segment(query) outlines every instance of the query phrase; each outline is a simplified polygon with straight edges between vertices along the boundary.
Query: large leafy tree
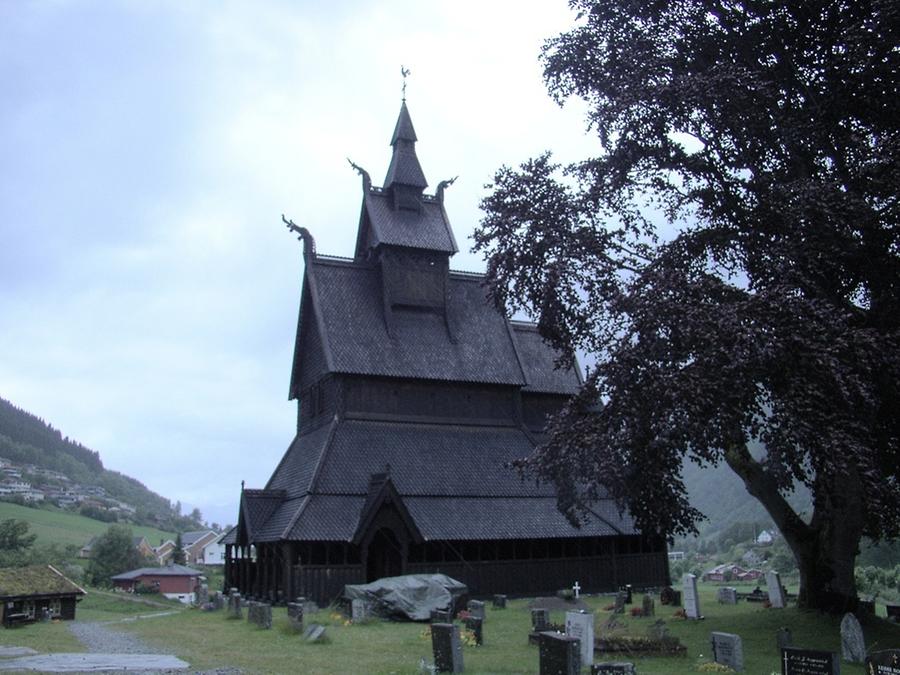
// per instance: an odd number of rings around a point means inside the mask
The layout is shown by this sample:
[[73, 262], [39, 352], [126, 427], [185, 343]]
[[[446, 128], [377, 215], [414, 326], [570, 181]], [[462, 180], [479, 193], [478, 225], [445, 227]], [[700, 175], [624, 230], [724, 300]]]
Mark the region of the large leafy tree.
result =
[[91, 583], [98, 586], [110, 586], [112, 582], [110, 577], [142, 566], [146, 561], [134, 546], [132, 531], [129, 527], [117, 524], [111, 526], [95, 540], [91, 550], [91, 557], [88, 564], [87, 571], [88, 578]]
[[[691, 507], [678, 471], [685, 457], [702, 464], [727, 463], [770, 513], [796, 557], [801, 573], [800, 605], [838, 612], [856, 605], [853, 565], [861, 536], [882, 539], [900, 535], [900, 220], [897, 213], [900, 188], [900, 7], [895, 0], [809, 3], [785, 2], [571, 0], [579, 15], [572, 29], [546, 43], [542, 57], [549, 91], [560, 103], [574, 96], [587, 102], [589, 128], [599, 142], [596, 155], [567, 166], [555, 165], [549, 154], [498, 171], [483, 206], [485, 213], [475, 241], [488, 260], [488, 277], [496, 302], [536, 317], [543, 336], [563, 350], [584, 349], [598, 359], [581, 393], [553, 422], [550, 438], [522, 468], [559, 486], [560, 505], [573, 519], [603, 489], [629, 508], [645, 531], [668, 535], [691, 532], [701, 514]], [[797, 514], [785, 498], [797, 480], [810, 486], [813, 513]]]

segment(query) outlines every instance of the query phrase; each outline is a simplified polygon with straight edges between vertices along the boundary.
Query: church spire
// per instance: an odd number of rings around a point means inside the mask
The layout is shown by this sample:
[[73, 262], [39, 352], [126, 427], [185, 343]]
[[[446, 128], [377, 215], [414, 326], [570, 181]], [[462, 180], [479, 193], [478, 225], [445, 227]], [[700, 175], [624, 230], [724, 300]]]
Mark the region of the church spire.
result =
[[384, 182], [384, 189], [396, 191], [398, 185], [401, 192], [412, 192], [418, 197], [428, 184], [423, 172], [415, 151], [415, 143], [417, 139], [405, 100], [403, 100], [392, 138], [393, 154]]

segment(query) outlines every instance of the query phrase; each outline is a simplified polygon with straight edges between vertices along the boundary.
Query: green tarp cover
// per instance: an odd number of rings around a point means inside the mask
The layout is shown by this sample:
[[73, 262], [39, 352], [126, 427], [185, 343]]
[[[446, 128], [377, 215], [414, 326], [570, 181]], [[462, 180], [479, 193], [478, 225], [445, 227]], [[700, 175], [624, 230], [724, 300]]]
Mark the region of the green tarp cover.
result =
[[344, 597], [348, 600], [360, 599], [366, 602], [370, 613], [387, 618], [399, 618], [404, 617], [416, 621], [429, 620], [432, 610], [454, 610], [458, 598], [469, 593], [466, 585], [443, 574], [415, 574], [383, 578], [371, 583], [358, 585], [346, 585], [344, 589]]

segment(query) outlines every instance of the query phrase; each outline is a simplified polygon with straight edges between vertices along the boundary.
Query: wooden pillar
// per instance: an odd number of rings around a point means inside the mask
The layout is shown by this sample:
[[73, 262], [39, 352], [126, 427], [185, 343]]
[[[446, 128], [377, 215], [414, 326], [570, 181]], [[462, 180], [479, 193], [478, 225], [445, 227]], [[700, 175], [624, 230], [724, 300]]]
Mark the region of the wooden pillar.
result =
[[225, 547], [224, 570], [224, 582], [225, 590], [229, 589], [234, 585], [231, 579], [232, 571], [231, 557], [232, 553], [232, 545], [226, 543]]
[[282, 542], [282, 549], [283, 559], [282, 563], [283, 583], [282, 587], [284, 592], [284, 597], [286, 602], [291, 602], [295, 596], [293, 587], [292, 566], [294, 546], [293, 542]]

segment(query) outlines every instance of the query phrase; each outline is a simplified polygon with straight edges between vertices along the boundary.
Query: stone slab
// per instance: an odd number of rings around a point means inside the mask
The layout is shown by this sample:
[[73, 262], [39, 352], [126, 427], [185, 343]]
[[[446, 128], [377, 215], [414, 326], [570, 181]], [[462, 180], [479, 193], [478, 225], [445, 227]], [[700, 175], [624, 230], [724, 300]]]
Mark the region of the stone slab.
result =
[[863, 663], [866, 657], [866, 648], [862, 628], [857, 618], [851, 613], [846, 613], [843, 618], [840, 626], [841, 646], [842, 656], [843, 660], [852, 663]]
[[790, 647], [781, 650], [781, 659], [782, 675], [840, 675], [840, 662], [836, 653], [832, 652], [803, 649]]
[[712, 655], [715, 662], [729, 667], [738, 672], [743, 671], [744, 665], [742, 642], [740, 636], [731, 633], [719, 632], [712, 632], [710, 638]]
[[146, 654], [67, 653], [56, 653], [25, 656], [8, 660], [2, 662], [3, 672], [27, 671], [54, 672], [77, 672], [108, 671], [112, 670], [138, 672], [155, 671], [176, 671], [189, 669], [191, 665], [173, 655]]
[[580, 660], [579, 643], [577, 639], [553, 632], [544, 632], [539, 634], [539, 675], [578, 675], [580, 671]]
[[565, 629], [565, 634], [569, 637], [573, 637], [579, 640], [580, 647], [579, 647], [581, 667], [589, 666], [593, 663], [594, 643], [594, 615], [591, 613], [573, 612], [566, 612]]
[[866, 660], [866, 671], [867, 675], [900, 675], [900, 649], [877, 650], [869, 654]]

